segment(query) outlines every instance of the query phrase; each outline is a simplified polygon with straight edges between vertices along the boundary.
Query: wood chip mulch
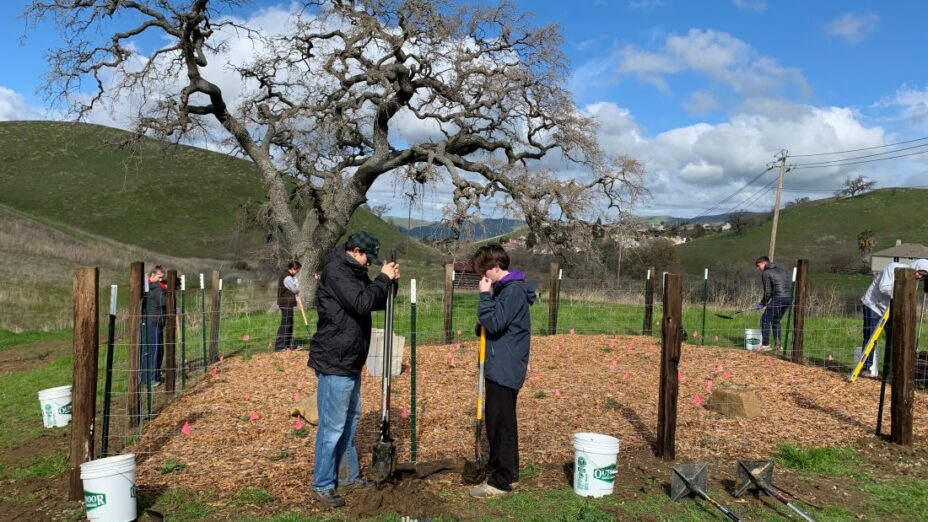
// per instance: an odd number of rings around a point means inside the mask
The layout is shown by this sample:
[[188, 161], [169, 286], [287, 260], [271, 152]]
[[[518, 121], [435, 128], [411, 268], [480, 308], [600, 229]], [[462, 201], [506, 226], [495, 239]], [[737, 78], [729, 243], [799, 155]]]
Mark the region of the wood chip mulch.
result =
[[[314, 428], [307, 424], [299, 431], [291, 414], [295, 401], [315, 391], [316, 379], [306, 364], [306, 351], [226, 358], [218, 367], [217, 375], [210, 375], [169, 405], [145, 429], [140, 443], [128, 450], [138, 454], [137, 484], [142, 487], [177, 487], [213, 492], [230, 497], [246, 487], [265, 488], [284, 504], [305, 502], [312, 472]], [[768, 355], [730, 349], [684, 345], [680, 368], [681, 377], [676, 436], [677, 461], [710, 460], [766, 457], [775, 452], [777, 443], [820, 446], [849, 444], [873, 433], [879, 398], [879, 382], [865, 378], [849, 385], [844, 375], [821, 368], [797, 365]], [[660, 349], [649, 337], [559, 335], [533, 338], [529, 376], [519, 395], [518, 411], [521, 463], [563, 463], [573, 458], [572, 434], [583, 430], [617, 436], [624, 448], [651, 445], [656, 434]], [[473, 458], [477, 342], [468, 337], [463, 343], [417, 348], [419, 462], [447, 458]], [[704, 407], [711, 394], [706, 389], [728, 382], [749, 386], [758, 395], [763, 408], [760, 416], [751, 420], [727, 418]], [[381, 380], [364, 374], [362, 389], [363, 413], [357, 440], [362, 467], [367, 467], [380, 420]], [[409, 353], [406, 349], [403, 374], [393, 379], [392, 417], [399, 461], [409, 461], [410, 430]], [[928, 395], [916, 392], [915, 444], [926, 444]], [[183, 465], [183, 469], [164, 474], [169, 459]], [[888, 387], [883, 430], [890, 429]], [[185, 423], [189, 424], [189, 434], [181, 433]]]

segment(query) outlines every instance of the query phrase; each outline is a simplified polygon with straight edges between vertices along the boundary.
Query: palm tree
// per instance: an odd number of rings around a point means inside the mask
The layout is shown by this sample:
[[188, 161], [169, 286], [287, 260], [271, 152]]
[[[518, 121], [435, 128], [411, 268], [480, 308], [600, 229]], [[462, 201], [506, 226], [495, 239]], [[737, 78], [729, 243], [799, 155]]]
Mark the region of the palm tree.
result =
[[868, 229], [861, 232], [857, 237], [857, 243], [861, 256], [861, 261], [866, 264], [870, 264], [870, 254], [871, 250], [876, 244], [874, 235], [872, 231]]

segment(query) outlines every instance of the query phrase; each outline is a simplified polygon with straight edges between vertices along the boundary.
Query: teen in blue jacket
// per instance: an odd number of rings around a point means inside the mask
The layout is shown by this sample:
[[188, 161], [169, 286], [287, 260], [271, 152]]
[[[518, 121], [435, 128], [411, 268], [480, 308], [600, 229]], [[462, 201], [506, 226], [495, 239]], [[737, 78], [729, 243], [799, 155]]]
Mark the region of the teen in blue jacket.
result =
[[479, 286], [478, 322], [485, 328], [487, 341], [485, 362], [486, 424], [490, 450], [488, 465], [490, 472], [487, 481], [471, 489], [470, 494], [475, 497], [492, 497], [506, 494], [511, 491], [513, 483], [518, 481], [519, 459], [516, 407], [518, 393], [525, 380], [529, 357], [531, 334], [530, 306], [536, 299], [536, 284], [525, 282], [525, 274], [517, 270], [509, 271], [510, 257], [500, 245], [493, 244], [479, 248], [472, 258], [475, 270], [482, 276]]

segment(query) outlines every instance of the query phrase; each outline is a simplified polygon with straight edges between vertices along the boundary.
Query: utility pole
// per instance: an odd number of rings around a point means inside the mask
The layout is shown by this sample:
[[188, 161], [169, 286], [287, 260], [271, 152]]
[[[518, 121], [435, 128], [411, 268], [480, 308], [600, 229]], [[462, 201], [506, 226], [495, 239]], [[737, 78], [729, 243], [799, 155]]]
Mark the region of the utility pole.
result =
[[780, 170], [774, 208], [770, 243], [767, 257], [772, 261], [774, 260], [778, 223], [783, 185], [784, 176], [787, 170], [786, 165], [786, 161], [788, 157], [788, 151], [783, 149], [777, 154], [775, 162], [771, 165], [775, 166], [778, 161]]

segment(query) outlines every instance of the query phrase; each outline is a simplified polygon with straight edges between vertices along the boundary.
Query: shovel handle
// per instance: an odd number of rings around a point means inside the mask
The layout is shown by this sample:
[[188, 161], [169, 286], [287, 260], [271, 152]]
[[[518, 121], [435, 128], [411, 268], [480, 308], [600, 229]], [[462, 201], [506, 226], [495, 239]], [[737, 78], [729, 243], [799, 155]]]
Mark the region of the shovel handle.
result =
[[476, 407], [476, 418], [478, 422], [482, 421], [483, 417], [484, 378], [484, 369], [486, 346], [486, 332], [485, 327], [481, 325], [480, 330], [480, 336], [478, 362], [478, 381]]
[[856, 363], [854, 369], [849, 378], [849, 382], [855, 382], [863, 368], [865, 362], [875, 346], [878, 339], [883, 332], [890, 316], [890, 309], [889, 306], [881, 318], [876, 328], [875, 328]]
[[296, 300], [302, 316], [303, 321], [305, 326], [308, 326], [307, 316], [306, 315], [303, 303], [301, 298], [298, 293], [296, 296]]

